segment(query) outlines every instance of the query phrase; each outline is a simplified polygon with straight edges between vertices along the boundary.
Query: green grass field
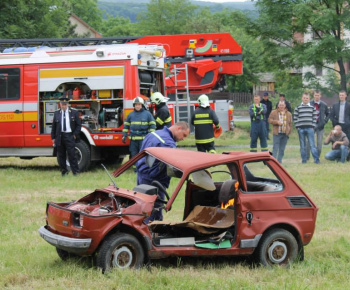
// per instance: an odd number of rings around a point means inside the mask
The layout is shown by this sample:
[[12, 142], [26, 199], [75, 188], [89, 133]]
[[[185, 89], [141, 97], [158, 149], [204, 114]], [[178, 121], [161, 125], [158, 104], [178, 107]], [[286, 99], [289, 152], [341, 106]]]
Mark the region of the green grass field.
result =
[[[55, 249], [41, 238], [38, 233], [38, 228], [44, 224], [46, 201], [64, 201], [77, 199], [97, 188], [105, 187], [111, 182], [101, 167], [96, 167], [91, 172], [83, 173], [78, 177], [69, 176], [61, 178], [55, 158], [36, 158], [32, 160], [21, 160], [17, 158], [0, 158], [0, 202], [1, 206], [0, 249], [0, 288], [19, 289], [73, 288], [78, 289], [220, 289], [346, 289], [350, 284], [350, 206], [349, 179], [350, 163], [343, 164], [325, 161], [323, 156], [331, 147], [324, 147], [320, 165], [309, 163], [302, 166], [300, 157], [296, 132], [294, 131], [289, 141], [283, 164], [288, 171], [319, 207], [316, 230], [313, 240], [305, 249], [305, 261], [294, 264], [288, 269], [269, 269], [249, 264], [244, 260], [235, 258], [215, 259], [173, 258], [161, 261], [152, 261], [151, 266], [135, 271], [131, 270], [117, 271], [104, 275], [92, 265], [92, 260], [87, 258], [65, 262], [61, 261], [57, 255]], [[217, 140], [218, 152], [230, 150], [249, 151], [249, 123], [239, 123], [234, 132], [227, 132]], [[183, 198], [180, 194], [171, 211], [166, 214], [166, 219], [180, 219], [182, 215]], [[116, 179], [116, 185], [130, 188], [136, 181], [134, 173], [129, 172], [121, 179]], [[189, 146], [194, 144], [193, 136], [178, 145]], [[114, 171], [112, 165], [109, 170]], [[237, 147], [229, 148], [228, 145]]]

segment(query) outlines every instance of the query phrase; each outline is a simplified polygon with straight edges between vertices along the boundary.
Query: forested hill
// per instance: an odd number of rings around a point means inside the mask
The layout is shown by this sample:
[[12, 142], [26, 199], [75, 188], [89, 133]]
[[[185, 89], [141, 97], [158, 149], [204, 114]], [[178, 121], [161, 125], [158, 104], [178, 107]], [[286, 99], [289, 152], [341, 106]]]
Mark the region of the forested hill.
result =
[[[103, 17], [106, 18], [107, 17], [107, 13], [112, 16], [117, 16], [127, 18], [129, 18], [131, 22], [137, 22], [136, 18], [138, 14], [143, 12], [147, 10], [147, 4], [150, 0], [102, 0], [98, 2], [98, 6], [103, 12]], [[232, 10], [240, 10], [247, 13], [251, 18], [256, 18], [258, 15], [256, 10], [254, 6], [254, 2], [250, 1], [242, 2], [237, 2], [219, 3], [199, 1], [191, 1], [193, 4], [198, 6], [199, 8], [208, 7], [212, 13], [219, 12], [226, 8]]]

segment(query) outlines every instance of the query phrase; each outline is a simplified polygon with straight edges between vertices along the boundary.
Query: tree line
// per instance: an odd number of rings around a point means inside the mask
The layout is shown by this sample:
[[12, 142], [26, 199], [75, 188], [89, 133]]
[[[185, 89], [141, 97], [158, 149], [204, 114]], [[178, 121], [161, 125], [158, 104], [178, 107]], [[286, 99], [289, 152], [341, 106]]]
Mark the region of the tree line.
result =
[[[341, 0], [255, 0], [258, 17], [252, 17], [251, 12], [228, 9], [214, 12], [207, 6], [199, 6], [188, 0], [150, 0], [147, 4], [142, 1], [134, 23], [129, 17], [115, 16], [110, 8], [107, 12], [100, 9], [101, 5], [112, 1], [81, 0], [4, 0], [0, 4], [0, 38], [57, 38], [78, 37], [68, 20], [71, 13], [75, 14], [104, 36], [136, 36], [193, 33], [229, 32], [242, 47], [244, 66], [242, 76], [230, 76], [226, 79], [229, 92], [251, 92], [253, 83], [257, 82], [257, 72], [273, 72], [276, 79], [276, 89], [294, 98], [299, 98], [304, 89], [301, 74], [290, 74], [292, 68], [299, 69], [305, 66], [314, 66], [328, 68], [326, 83], [321, 83], [315, 74], [309, 73], [305, 76], [309, 83], [308, 88], [321, 89], [327, 95], [331, 95], [342, 89], [347, 89], [349, 76], [346, 72], [350, 62], [349, 41], [343, 36], [350, 31], [349, 1]], [[307, 33], [313, 36], [313, 41], [301, 41], [300, 36]], [[127, 12], [128, 3], [122, 1], [124, 6]]]

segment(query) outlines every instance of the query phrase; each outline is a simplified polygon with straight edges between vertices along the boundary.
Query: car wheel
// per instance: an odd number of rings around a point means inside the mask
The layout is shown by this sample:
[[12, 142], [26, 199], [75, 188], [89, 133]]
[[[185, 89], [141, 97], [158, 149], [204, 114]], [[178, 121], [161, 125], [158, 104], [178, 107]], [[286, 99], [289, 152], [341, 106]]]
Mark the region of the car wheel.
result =
[[64, 250], [57, 248], [56, 247], [56, 251], [59, 257], [64, 261], [66, 261], [70, 259], [79, 257], [78, 255], [70, 253]]
[[103, 243], [100, 249], [97, 254], [96, 259], [96, 263], [97, 267], [101, 268], [103, 273], [110, 271], [113, 268], [123, 269], [130, 268], [140, 268], [144, 261], [144, 252], [142, 247], [140, 243], [134, 236], [127, 234], [122, 233], [118, 233], [111, 236], [106, 239]]
[[261, 264], [265, 266], [270, 267], [276, 265], [286, 267], [290, 265], [297, 257], [298, 253], [298, 245], [296, 240], [293, 235], [289, 232], [285, 230], [281, 229], [274, 229], [265, 233], [260, 243], [258, 250], [258, 259]]

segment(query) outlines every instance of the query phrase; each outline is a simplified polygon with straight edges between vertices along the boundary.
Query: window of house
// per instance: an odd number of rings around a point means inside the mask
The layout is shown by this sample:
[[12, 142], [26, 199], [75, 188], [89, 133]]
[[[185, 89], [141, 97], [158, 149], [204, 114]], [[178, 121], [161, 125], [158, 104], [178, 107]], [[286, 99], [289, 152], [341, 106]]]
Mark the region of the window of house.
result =
[[315, 72], [316, 76], [322, 76], [323, 75], [322, 66], [316, 65], [315, 68]]
[[20, 69], [18, 68], [3, 68], [5, 69], [0, 69], [0, 100], [15, 100], [20, 98]]

